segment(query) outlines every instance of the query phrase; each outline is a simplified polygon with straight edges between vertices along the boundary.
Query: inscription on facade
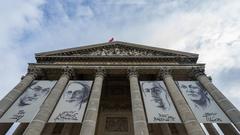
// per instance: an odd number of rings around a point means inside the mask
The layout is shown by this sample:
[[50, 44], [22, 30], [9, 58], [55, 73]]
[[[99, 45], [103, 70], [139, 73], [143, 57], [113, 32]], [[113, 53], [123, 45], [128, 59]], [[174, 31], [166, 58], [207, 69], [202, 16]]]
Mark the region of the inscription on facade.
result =
[[20, 120], [20, 119], [24, 117], [25, 113], [25, 111], [23, 110], [19, 110], [17, 114], [13, 115], [14, 116], [10, 118], [16, 120], [16, 122]]
[[217, 122], [215, 123], [219, 122], [222, 122], [221, 117], [220, 119], [217, 115], [217, 113], [206, 113], [202, 116], [206, 118], [206, 121], [213, 122]]
[[58, 119], [58, 121], [71, 120], [78, 120], [77, 115], [79, 114], [75, 111], [65, 111], [58, 114], [58, 116], [53, 120], [57, 121]]
[[168, 114], [162, 114], [158, 113], [158, 116], [154, 116], [154, 120], [152, 121], [175, 121], [175, 117], [171, 116]]
[[105, 131], [110, 132], [128, 132], [128, 119], [125, 117], [107, 117], [106, 120]]

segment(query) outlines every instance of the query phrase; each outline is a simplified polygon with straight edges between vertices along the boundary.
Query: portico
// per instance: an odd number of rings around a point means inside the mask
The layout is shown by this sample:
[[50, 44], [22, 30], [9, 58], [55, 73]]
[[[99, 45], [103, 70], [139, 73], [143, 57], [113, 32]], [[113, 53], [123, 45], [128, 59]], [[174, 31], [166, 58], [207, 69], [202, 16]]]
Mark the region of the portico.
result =
[[[99, 44], [88, 46], [41, 53], [35, 55], [37, 62], [29, 64], [29, 71], [25, 77], [5, 98], [0, 101], [1, 109], [0, 117], [5, 115], [11, 106], [30, 84], [34, 80], [57, 80], [57, 82], [47, 97], [34, 118], [28, 124], [22, 125], [25, 129], [23, 134], [28, 135], [53, 134], [69, 134], [92, 135], [100, 135], [104, 134], [109, 135], [155, 135], [159, 134], [168, 135], [179, 135], [183, 134], [196, 135], [203, 135], [205, 134], [196, 115], [174, 81], [199, 81], [201, 84], [213, 98], [226, 116], [235, 126], [239, 131], [240, 114], [238, 110], [231, 104], [211, 82], [204, 73], [205, 64], [197, 63], [198, 55], [196, 54], [146, 46], [117, 41], [116, 42]], [[91, 92], [85, 109], [82, 122], [73, 122], [49, 123], [49, 120], [67, 85], [72, 80], [92, 80]], [[159, 121], [155, 123], [149, 122], [146, 107], [146, 102], [143, 98], [143, 90], [139, 84], [140, 81], [163, 81], [166, 88], [173, 103], [173, 107], [176, 108], [177, 114], [181, 120], [181, 123], [171, 123]], [[9, 127], [8, 124], [1, 124], [0, 133], [5, 133]], [[205, 125], [210, 134], [215, 127], [210, 123]], [[225, 129], [227, 128], [236, 133], [236, 129], [228, 126], [219, 126]], [[24, 131], [16, 130], [16, 135]]]

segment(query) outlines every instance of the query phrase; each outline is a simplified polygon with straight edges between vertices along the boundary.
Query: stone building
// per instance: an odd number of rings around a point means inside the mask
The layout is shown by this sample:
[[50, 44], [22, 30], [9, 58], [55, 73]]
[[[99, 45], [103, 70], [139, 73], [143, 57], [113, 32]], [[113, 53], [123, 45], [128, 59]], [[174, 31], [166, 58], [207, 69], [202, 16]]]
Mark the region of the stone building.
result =
[[197, 63], [198, 58], [198, 54], [184, 52], [152, 47], [136, 44], [117, 41], [105, 43], [47, 52], [37, 53], [35, 56], [37, 63], [29, 63], [28, 71], [22, 79], [0, 102], [0, 134], [5, 134], [14, 122], [21, 122], [13, 134], [38, 135], [40, 134], [47, 135], [113, 135], [203, 135], [207, 132], [212, 135], [218, 135], [220, 128], [223, 133], [228, 135], [235, 134], [239, 134], [240, 126], [240, 113], [234, 106], [214, 85], [209, 77], [204, 72], [205, 65]]

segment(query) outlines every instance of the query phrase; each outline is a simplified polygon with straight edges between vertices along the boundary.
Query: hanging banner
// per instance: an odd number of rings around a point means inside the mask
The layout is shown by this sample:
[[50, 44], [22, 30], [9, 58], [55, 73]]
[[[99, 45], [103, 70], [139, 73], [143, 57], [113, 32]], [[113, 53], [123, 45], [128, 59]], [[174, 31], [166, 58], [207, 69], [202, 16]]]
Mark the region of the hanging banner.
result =
[[176, 83], [183, 95], [197, 119], [200, 123], [230, 123], [230, 121], [228, 118], [216, 103], [206, 90], [202, 86], [198, 81], [176, 81]]
[[1, 123], [23, 122], [27, 123], [32, 121], [32, 120], [34, 117], [38, 112], [40, 108], [40, 106], [44, 101], [52, 89], [56, 82], [57, 81], [39, 80], [34, 80], [21, 96], [17, 99], [14, 103], [2, 117], [0, 120]]
[[140, 81], [141, 89], [144, 101], [146, 111], [148, 120], [148, 123], [181, 123], [181, 121], [178, 115], [173, 103], [165, 86], [163, 82], [164, 81]]
[[49, 120], [49, 122], [60, 123], [81, 123], [85, 110], [87, 104], [91, 89], [92, 81], [69, 81], [69, 82], [64, 91], [56, 107]]

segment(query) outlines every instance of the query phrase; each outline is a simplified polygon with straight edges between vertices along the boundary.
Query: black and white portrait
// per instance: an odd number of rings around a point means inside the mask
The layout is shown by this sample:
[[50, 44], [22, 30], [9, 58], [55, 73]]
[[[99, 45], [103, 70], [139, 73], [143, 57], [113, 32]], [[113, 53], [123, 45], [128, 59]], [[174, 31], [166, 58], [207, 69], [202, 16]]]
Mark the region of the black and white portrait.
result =
[[220, 123], [229, 122], [229, 120], [210, 95], [202, 85], [197, 81], [177, 81], [176, 83], [180, 90], [182, 94], [186, 100], [189, 106], [195, 115], [199, 122], [204, 123], [212, 123], [212, 122], [216, 123]]
[[86, 103], [88, 99], [90, 91], [90, 86], [86, 83], [82, 82], [78, 82], [76, 81], [74, 82], [70, 82], [67, 87], [66, 90], [67, 91], [64, 91], [63, 99], [67, 102], [73, 104], [77, 107], [78, 107], [78, 110], [80, 110], [83, 103]]
[[165, 86], [163, 82], [164, 81], [141, 81], [140, 84], [143, 97], [145, 106], [147, 112], [148, 120], [151, 123], [176, 123], [181, 122], [176, 111], [171, 99]]
[[50, 93], [56, 82], [57, 81], [41, 80], [34, 80], [27, 88], [24, 92], [14, 103], [4, 115], [1, 119], [0, 121], [3, 120], [7, 122], [30, 122], [34, 117], [39, 110], [41, 105], [44, 101], [48, 95]]
[[69, 81], [56, 107], [49, 120], [49, 122], [65, 123], [66, 122], [80, 123], [82, 122], [82, 118], [88, 101], [90, 95], [92, 83], [92, 81], [87, 81], [71, 80], [73, 81]]
[[143, 90], [143, 94], [150, 93], [152, 98], [152, 100], [151, 100], [155, 105], [157, 107], [161, 108], [163, 110], [169, 110], [171, 106], [170, 102], [170, 98], [168, 94], [166, 89], [158, 82], [154, 81], [156, 82], [144, 82], [141, 84], [143, 89], [141, 90]]
[[51, 86], [47, 85], [40, 85], [42, 84], [38, 81], [35, 81], [31, 83], [31, 84], [26, 91], [20, 98], [19, 101], [18, 106], [22, 107], [28, 105], [29, 105], [33, 103], [39, 99], [40, 99], [45, 96], [50, 92], [51, 88]]
[[200, 82], [194, 82], [196, 83], [186, 84], [182, 84], [179, 86], [181, 89], [181, 90], [185, 91], [188, 96], [193, 103], [194, 103], [196, 108], [206, 109], [211, 103], [211, 102], [208, 92], [204, 89], [202, 87], [199, 83]]

